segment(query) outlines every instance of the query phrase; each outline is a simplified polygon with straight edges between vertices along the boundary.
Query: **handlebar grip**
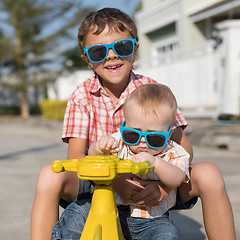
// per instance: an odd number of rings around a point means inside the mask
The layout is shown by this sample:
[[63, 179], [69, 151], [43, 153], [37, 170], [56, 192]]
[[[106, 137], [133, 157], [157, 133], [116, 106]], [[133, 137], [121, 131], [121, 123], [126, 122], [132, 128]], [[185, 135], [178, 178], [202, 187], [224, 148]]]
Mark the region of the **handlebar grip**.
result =
[[147, 161], [142, 161], [144, 162], [133, 163], [131, 168], [131, 172], [134, 174], [138, 174], [143, 175], [150, 173], [152, 171], [152, 167], [151, 163]]
[[58, 161], [54, 161], [51, 166], [53, 171], [57, 173], [63, 172], [64, 171], [64, 167], [62, 163], [62, 161], [56, 160]]
[[57, 173], [59, 173], [65, 171], [77, 172], [79, 159], [72, 159], [70, 160], [57, 160], [53, 162], [51, 166], [52, 166], [52, 170]]

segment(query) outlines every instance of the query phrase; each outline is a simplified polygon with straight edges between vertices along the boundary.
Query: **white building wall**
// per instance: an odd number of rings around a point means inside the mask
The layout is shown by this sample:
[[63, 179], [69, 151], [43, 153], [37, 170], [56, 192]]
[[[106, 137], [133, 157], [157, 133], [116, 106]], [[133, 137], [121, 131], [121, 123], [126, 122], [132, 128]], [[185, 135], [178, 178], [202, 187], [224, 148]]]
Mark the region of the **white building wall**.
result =
[[[210, 116], [212, 117], [217, 116], [217, 100], [216, 77], [216, 56], [213, 51], [211, 43], [209, 45], [200, 47], [194, 50], [193, 49], [189, 49], [184, 52], [178, 53], [174, 53], [168, 56], [168, 61], [166, 55], [164, 58], [164, 62], [158, 59], [159, 63], [153, 67], [146, 64], [138, 64], [142, 67], [136, 68], [136, 72], [153, 78], [159, 82], [167, 85], [171, 88], [177, 99], [179, 107], [185, 115], [198, 116]], [[200, 50], [206, 48], [205, 52]], [[195, 51], [195, 54], [190, 54]]]
[[220, 23], [216, 25], [217, 28], [220, 32], [220, 37], [224, 40], [217, 51], [218, 57], [218, 69], [219, 73], [218, 78], [218, 89], [219, 95], [218, 94], [219, 109], [220, 114], [228, 114], [239, 115], [240, 107], [240, 46], [239, 42], [240, 36], [240, 20], [233, 20]]
[[88, 78], [93, 76], [93, 71], [89, 70], [79, 70], [79, 71], [63, 73], [57, 80], [54, 86], [48, 88], [48, 95], [49, 99], [56, 100], [54, 99], [64, 100], [68, 99], [76, 88], [79, 84], [88, 79]]

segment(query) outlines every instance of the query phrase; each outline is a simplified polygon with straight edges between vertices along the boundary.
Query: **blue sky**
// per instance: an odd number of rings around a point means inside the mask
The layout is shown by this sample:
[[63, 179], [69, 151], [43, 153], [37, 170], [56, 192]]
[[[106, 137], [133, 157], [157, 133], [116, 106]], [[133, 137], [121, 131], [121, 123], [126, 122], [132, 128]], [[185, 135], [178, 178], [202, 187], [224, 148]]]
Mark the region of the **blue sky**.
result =
[[134, 12], [135, 8], [140, 1], [141, 0], [90, 0], [92, 1], [88, 1], [88, 3], [92, 3], [90, 4], [98, 8], [99, 9], [106, 7], [111, 7], [118, 8], [123, 11], [132, 16], [133, 12]]
[[[118, 8], [133, 17], [134, 12], [136, 7], [141, 0], [89, 0], [76, 0], [78, 1], [82, 1], [82, 4], [88, 6], [92, 6], [96, 8], [97, 10], [106, 7], [111, 7]], [[14, 34], [12, 32], [12, 28], [7, 25], [4, 24], [4, 26], [2, 23], [3, 31], [7, 32], [7, 36], [8, 35]], [[7, 17], [7, 16], [4, 12], [0, 12], [1, 19], [3, 19]], [[51, 23], [49, 27], [50, 31], [52, 31], [52, 27]], [[59, 24], [59, 22], [57, 22], [56, 25], [57, 27]], [[46, 29], [46, 34], [48, 30], [48, 26]], [[77, 26], [76, 30], [78, 28]]]

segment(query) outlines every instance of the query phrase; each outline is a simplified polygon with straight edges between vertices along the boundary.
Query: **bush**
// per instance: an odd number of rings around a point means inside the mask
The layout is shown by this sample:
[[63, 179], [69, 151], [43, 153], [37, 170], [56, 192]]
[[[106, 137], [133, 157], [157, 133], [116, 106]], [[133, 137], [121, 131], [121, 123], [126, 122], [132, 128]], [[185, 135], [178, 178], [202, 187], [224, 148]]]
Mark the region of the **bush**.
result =
[[58, 100], [45, 100], [41, 102], [40, 106], [42, 114], [43, 117], [47, 119], [62, 120], [64, 119], [65, 109], [67, 104], [67, 100], [62, 101]]
[[[17, 116], [21, 115], [21, 107], [17, 106], [0, 106], [0, 116]], [[30, 110], [29, 110], [31, 115], [39, 115], [41, 113], [39, 105], [34, 105], [36, 106], [30, 106]]]
[[10, 107], [6, 106], [0, 106], [0, 115], [3, 116], [9, 116], [16, 115], [20, 115], [20, 107], [16, 106], [8, 106]]

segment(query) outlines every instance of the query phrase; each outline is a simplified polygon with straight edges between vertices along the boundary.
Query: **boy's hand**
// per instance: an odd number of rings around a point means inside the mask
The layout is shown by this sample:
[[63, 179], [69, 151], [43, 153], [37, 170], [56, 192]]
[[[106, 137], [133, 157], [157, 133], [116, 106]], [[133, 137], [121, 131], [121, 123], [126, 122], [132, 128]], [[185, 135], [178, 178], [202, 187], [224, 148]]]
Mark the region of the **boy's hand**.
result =
[[149, 153], [145, 152], [141, 152], [139, 153], [134, 156], [133, 157], [132, 161], [136, 163], [138, 162], [149, 161], [152, 165], [153, 166], [155, 165], [156, 161], [156, 157]]
[[136, 185], [137, 182], [140, 186], [144, 188], [140, 191], [132, 196], [132, 199], [136, 205], [137, 204], [139, 207], [154, 206], [159, 205], [163, 203], [165, 201], [172, 189], [169, 188], [164, 185], [159, 181], [145, 181], [138, 178], [135, 178], [133, 179]]
[[108, 136], [103, 136], [99, 139], [98, 144], [98, 146], [99, 150], [103, 152], [104, 153], [111, 153], [113, 154], [118, 152], [119, 151], [118, 142], [114, 137]]
[[133, 182], [134, 175], [130, 173], [126, 174], [123, 174], [117, 178], [113, 179], [112, 184], [113, 188], [124, 201], [125, 202], [133, 202], [132, 197], [144, 190], [144, 187], [134, 181]]
[[165, 201], [172, 189], [169, 188], [164, 185], [159, 181], [150, 181], [142, 180], [132, 174], [123, 174], [123, 175], [113, 180], [112, 183], [114, 189], [125, 202], [133, 202], [139, 206], [140, 207], [152, 206], [156, 206], [161, 204]]

